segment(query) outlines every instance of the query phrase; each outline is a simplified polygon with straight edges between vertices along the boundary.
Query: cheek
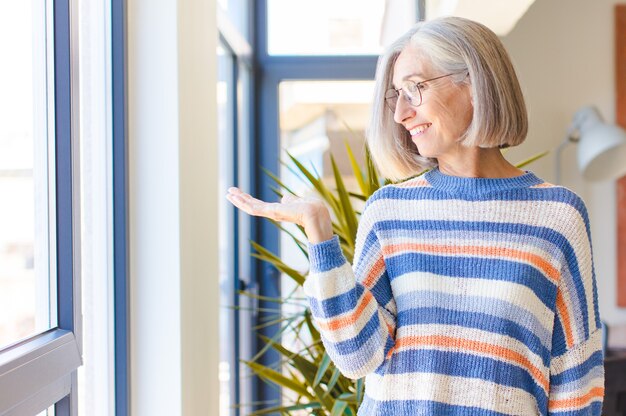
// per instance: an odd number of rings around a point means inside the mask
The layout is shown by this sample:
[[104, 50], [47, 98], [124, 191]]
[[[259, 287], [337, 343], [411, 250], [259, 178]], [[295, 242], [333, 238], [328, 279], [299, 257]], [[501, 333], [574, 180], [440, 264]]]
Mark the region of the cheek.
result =
[[459, 123], [460, 117], [465, 119], [466, 108], [461, 109], [458, 105], [459, 103], [450, 100], [446, 101], [442, 100], [433, 100], [431, 107], [433, 115], [433, 119], [436, 120], [436, 127], [438, 131], [442, 131], [457, 130], [457, 124]]
[[468, 97], [462, 96], [461, 98], [457, 97], [449, 100], [445, 103], [442, 103], [442, 115], [445, 117], [447, 126], [454, 134], [459, 136], [465, 132], [469, 126], [473, 118], [473, 107]]

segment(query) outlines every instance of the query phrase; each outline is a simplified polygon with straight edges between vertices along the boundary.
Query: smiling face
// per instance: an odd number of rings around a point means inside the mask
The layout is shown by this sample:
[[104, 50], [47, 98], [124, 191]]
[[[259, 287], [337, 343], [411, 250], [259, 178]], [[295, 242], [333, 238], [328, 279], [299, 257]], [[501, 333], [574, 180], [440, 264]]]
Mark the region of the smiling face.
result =
[[[428, 82], [422, 85], [422, 104], [417, 107], [412, 106], [403, 96], [398, 99], [394, 115], [394, 120], [410, 132], [412, 140], [416, 145], [420, 154], [425, 157], [437, 159], [440, 166], [443, 162], [454, 165], [456, 160], [461, 158], [468, 149], [459, 143], [459, 139], [466, 131], [472, 119], [473, 110], [469, 85], [465, 83], [461, 84], [456, 84], [452, 81], [452, 77], [445, 77], [437, 80]], [[439, 73], [434, 73], [428, 60], [423, 58], [413, 46], [407, 46], [400, 54], [395, 62], [393, 74], [393, 87], [397, 89], [402, 87], [403, 81], [410, 80], [416, 83], [447, 74]]]

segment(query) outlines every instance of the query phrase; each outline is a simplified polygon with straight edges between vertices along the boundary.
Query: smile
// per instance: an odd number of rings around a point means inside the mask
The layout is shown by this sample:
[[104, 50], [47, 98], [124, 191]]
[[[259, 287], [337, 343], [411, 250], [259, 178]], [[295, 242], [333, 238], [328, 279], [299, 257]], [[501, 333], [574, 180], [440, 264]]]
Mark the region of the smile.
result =
[[414, 136], [419, 135], [425, 132], [432, 124], [430, 123], [427, 123], [423, 124], [416, 126], [409, 130], [411, 136]]

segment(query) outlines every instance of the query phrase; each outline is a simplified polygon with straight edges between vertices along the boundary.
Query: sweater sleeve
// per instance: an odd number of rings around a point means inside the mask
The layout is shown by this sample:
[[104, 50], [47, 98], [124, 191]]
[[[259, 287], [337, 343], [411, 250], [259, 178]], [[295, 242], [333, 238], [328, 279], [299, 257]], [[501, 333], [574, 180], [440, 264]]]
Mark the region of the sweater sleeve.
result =
[[349, 378], [358, 379], [374, 371], [384, 363], [394, 345], [396, 321], [396, 307], [386, 269], [381, 247], [371, 223], [367, 219], [367, 207], [359, 224], [357, 235], [353, 268], [346, 260], [341, 250], [337, 235], [325, 242], [309, 245], [310, 271], [304, 286], [304, 290], [309, 299], [312, 314], [319, 329], [327, 352], [341, 373]]
[[581, 201], [578, 207], [580, 217], [567, 223], [572, 231], [566, 234], [568, 242], [564, 251], [564, 262], [557, 291], [550, 370], [549, 415], [601, 415], [604, 393], [604, 373], [602, 343], [602, 331], [598, 308], [597, 289], [593, 263], [589, 223], [586, 210]]

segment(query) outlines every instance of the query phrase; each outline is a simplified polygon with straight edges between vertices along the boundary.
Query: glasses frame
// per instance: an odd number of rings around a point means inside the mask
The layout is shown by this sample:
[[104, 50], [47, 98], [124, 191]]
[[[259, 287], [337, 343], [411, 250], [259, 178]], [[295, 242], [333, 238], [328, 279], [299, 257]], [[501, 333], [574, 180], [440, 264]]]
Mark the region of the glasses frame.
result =
[[[470, 74], [466, 71], [461, 71], [459, 72], [451, 73], [444, 75], [421, 81], [417, 82], [409, 80], [404, 81], [403, 84], [414, 84], [417, 90], [419, 98], [419, 103], [415, 104], [411, 101], [418, 97], [406, 92], [404, 88], [395, 89], [393, 87], [386, 90], [384, 99], [386, 106], [390, 109], [392, 113], [395, 113], [397, 102], [401, 94], [410, 106], [419, 107], [423, 103], [422, 88], [423, 84], [440, 79], [454, 75], [465, 73]], [[395, 92], [395, 97], [388, 96], [391, 91]], [[395, 104], [390, 103], [391, 98], [395, 100]], [[400, 93], [402, 90], [402, 94]]]

